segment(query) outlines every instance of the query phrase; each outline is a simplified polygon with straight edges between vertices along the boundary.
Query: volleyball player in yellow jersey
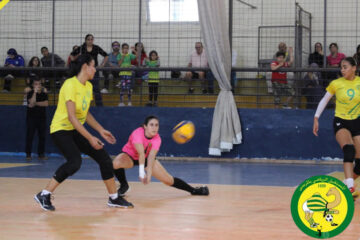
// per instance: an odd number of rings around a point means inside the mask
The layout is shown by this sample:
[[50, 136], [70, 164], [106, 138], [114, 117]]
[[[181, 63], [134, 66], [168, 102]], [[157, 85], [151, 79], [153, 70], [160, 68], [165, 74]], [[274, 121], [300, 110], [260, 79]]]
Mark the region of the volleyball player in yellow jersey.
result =
[[[335, 115], [333, 125], [336, 139], [343, 151], [344, 157], [343, 163], [345, 178], [344, 182], [347, 186], [355, 198], [360, 194], [355, 189], [354, 184], [354, 180], [360, 173], [360, 93], [360, 77], [356, 76], [356, 68], [357, 64], [353, 57], [348, 57], [341, 61], [341, 72], [343, 77], [332, 81], [326, 89], [327, 92], [320, 102], [317, 108], [314, 119], [313, 130], [314, 135], [318, 136], [319, 123], [318, 120], [330, 99], [335, 95], [336, 99]], [[355, 158], [355, 166], [353, 164]]]
[[73, 67], [71, 76], [74, 76], [66, 80], [60, 90], [58, 104], [50, 127], [50, 131], [53, 141], [65, 157], [66, 162], [58, 168], [44, 190], [43, 190], [33, 197], [44, 210], [54, 211], [55, 209], [51, 202], [51, 195], [56, 188], [68, 177], [72, 175], [79, 170], [82, 162], [81, 153], [87, 154], [99, 164], [101, 175], [109, 194], [108, 206], [113, 207], [133, 207], [133, 205], [118, 195], [114, 179], [113, 171], [112, 160], [108, 154], [103, 148], [103, 143], [97, 138], [89, 133], [83, 126], [85, 122], [94, 129], [110, 144], [114, 144], [116, 140], [113, 135], [99, 124], [88, 110], [92, 99], [92, 84], [87, 81], [92, 80], [96, 71], [94, 59], [90, 55], [86, 54], [79, 57]]

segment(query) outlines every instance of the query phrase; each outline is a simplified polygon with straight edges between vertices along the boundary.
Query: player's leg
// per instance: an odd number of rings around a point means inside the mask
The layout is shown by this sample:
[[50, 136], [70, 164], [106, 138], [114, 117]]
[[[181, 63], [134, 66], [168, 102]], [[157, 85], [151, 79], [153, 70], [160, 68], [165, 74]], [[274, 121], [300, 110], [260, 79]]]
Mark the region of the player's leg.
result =
[[169, 186], [170, 186], [186, 191], [192, 194], [193, 195], [209, 195], [209, 192], [208, 187], [204, 186], [195, 188], [191, 186], [184, 181], [178, 178], [171, 176], [162, 165], [158, 160], [155, 160], [153, 165], [152, 172], [152, 176], [153, 176], [163, 183]]
[[356, 152], [355, 155], [355, 163], [353, 171], [354, 171], [354, 179], [358, 178], [360, 175], [360, 136], [357, 136], [353, 137], [353, 140]]
[[118, 193], [120, 196], [124, 196], [126, 192], [128, 192], [130, 189], [129, 185], [127, 181], [125, 171], [124, 169], [128, 168], [132, 168], [134, 165], [133, 161], [129, 155], [125, 153], [120, 153], [115, 157], [113, 161], [113, 165], [114, 173], [120, 184], [120, 188], [118, 189]]

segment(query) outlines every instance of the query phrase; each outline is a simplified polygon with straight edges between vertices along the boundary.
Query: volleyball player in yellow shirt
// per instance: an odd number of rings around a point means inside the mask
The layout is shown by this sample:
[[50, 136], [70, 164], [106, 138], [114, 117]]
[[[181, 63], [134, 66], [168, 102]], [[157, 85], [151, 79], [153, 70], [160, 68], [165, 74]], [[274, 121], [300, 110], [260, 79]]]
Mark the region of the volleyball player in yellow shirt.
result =
[[314, 135], [318, 136], [319, 123], [318, 120], [330, 99], [335, 95], [336, 99], [335, 115], [333, 125], [336, 139], [343, 151], [344, 157], [344, 164], [343, 162], [345, 178], [344, 182], [347, 186], [354, 197], [358, 197], [358, 192], [355, 191], [354, 180], [360, 173], [360, 91], [360, 77], [356, 75], [356, 70], [357, 64], [353, 57], [348, 57], [341, 61], [341, 72], [343, 77], [332, 81], [326, 89], [327, 92], [320, 102], [318, 106], [314, 117], [313, 130]]
[[71, 75], [73, 77], [66, 80], [60, 90], [57, 108], [50, 127], [50, 131], [53, 141], [65, 157], [66, 162], [58, 168], [44, 190], [43, 190], [33, 197], [45, 211], [54, 211], [55, 209], [51, 202], [51, 195], [58, 186], [67, 178], [79, 170], [82, 162], [81, 153], [87, 154], [99, 164], [101, 175], [109, 194], [108, 206], [113, 207], [133, 207], [133, 205], [118, 195], [114, 179], [113, 171], [112, 160], [103, 147], [104, 144], [97, 138], [87, 131], [83, 125], [85, 122], [99, 133], [108, 143], [113, 144], [116, 142], [115, 137], [98, 123], [89, 111], [90, 103], [92, 99], [92, 85], [89, 81], [93, 78], [96, 71], [94, 59], [89, 55], [85, 54], [80, 56], [75, 64]]

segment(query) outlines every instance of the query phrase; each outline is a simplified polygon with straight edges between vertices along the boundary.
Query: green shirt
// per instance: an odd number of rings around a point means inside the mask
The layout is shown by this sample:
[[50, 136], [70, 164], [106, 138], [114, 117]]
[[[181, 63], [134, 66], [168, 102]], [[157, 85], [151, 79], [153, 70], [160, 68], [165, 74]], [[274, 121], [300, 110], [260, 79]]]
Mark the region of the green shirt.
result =
[[[157, 71], [150, 71], [148, 75], [148, 82], [151, 83], [159, 83], [159, 72]], [[160, 65], [160, 60], [152, 60], [150, 61], [146, 61], [146, 66], [151, 67], [159, 67]]]
[[[135, 58], [137, 57], [133, 54], [129, 53], [127, 54], [126, 54], [121, 65], [119, 66], [122, 67], [129, 67], [133, 66], [131, 64], [131, 60], [137, 59]], [[131, 76], [132, 74], [132, 72], [130, 71], [122, 71], [119, 74], [120, 76], [124, 75]], [[121, 53], [119, 53], [117, 57], [117, 59], [119, 62], [122, 58], [123, 54]]]

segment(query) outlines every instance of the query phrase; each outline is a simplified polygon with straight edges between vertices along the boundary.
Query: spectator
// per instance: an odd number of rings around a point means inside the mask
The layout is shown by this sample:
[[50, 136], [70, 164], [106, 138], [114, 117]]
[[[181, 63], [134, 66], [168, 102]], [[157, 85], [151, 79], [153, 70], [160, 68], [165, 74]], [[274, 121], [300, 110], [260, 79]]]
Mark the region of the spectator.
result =
[[[149, 98], [149, 101], [147, 105], [148, 106], [157, 106], [158, 91], [158, 87], [160, 79], [159, 76], [159, 72], [157, 71], [150, 71], [148, 75]], [[146, 66], [151, 67], [159, 67], [160, 65], [160, 60], [158, 54], [155, 50], [154, 50], [149, 53], [149, 59], [145, 59], [145, 62]]]
[[[132, 72], [130, 71], [122, 71], [119, 73], [120, 79], [120, 86], [119, 84], [120, 90], [120, 103], [117, 105], [120, 107], [125, 106], [123, 102], [123, 97], [124, 91], [127, 91], [128, 95], [128, 106], [132, 106], [131, 99], [131, 90]], [[129, 52], [129, 46], [127, 43], [123, 43], [122, 46], [122, 52], [118, 55], [117, 60], [118, 58], [118, 64], [120, 67], [127, 68], [131, 67], [131, 60], [135, 59], [137, 57], [133, 54]]]
[[[64, 67], [65, 63], [63, 59], [58, 56], [57, 54], [49, 53], [49, 51], [47, 47], [41, 47], [41, 52], [43, 56], [41, 59], [42, 66], [46, 68], [49, 67]], [[45, 80], [45, 87], [49, 92], [51, 89], [50, 79], [55, 79], [56, 90], [57, 89], [59, 89], [61, 85], [61, 78], [63, 77], [63, 73], [57, 73], [46, 71], [43, 73]], [[54, 56], [54, 62], [52, 65], [52, 60]]]
[[358, 45], [356, 51], [356, 52], [353, 57], [355, 59], [358, 69], [360, 66], [360, 45]]
[[[321, 83], [320, 74], [319, 72], [308, 72], [303, 79], [305, 83], [305, 87], [302, 92], [302, 94], [306, 96], [307, 101], [306, 108], [309, 109], [316, 109], [316, 108], [324, 93], [324, 91]], [[309, 67], [314, 69], [318, 68], [318, 64], [314, 63], [312, 63]]]
[[[132, 51], [132, 54], [136, 56], [136, 58], [131, 61], [131, 65], [136, 66], [144, 66], [145, 64], [145, 58], [148, 58], [144, 47], [143, 43], [139, 42], [137, 42], [134, 47], [131, 47]], [[139, 86], [141, 83], [143, 78], [144, 79], [147, 75], [148, 73], [144, 71], [135, 71], [134, 75], [134, 79], [136, 79], [136, 82]], [[140, 58], [140, 64], [138, 61]]]
[[4, 80], [5, 80], [3, 88], [3, 92], [7, 92], [11, 91], [11, 83], [15, 78], [16, 77], [21, 76], [22, 73], [18, 71], [10, 71], [16, 67], [24, 67], [24, 59], [20, 54], [19, 56], [17, 52], [14, 48], [10, 48], [7, 52], [8, 55], [5, 61], [4, 67], [8, 68], [10, 70], [4, 70], [2, 74], [0, 75], [4, 76]]
[[309, 55], [308, 62], [309, 66], [314, 63], [318, 65], [319, 68], [323, 67], [324, 60], [324, 56], [322, 44], [320, 42], [316, 42], [314, 48], [315, 48], [314, 52]]
[[26, 160], [31, 160], [32, 142], [36, 130], [38, 133], [39, 140], [38, 143], [38, 158], [41, 160], [45, 160], [45, 136], [47, 131], [46, 124], [46, 108], [48, 105], [48, 97], [46, 89], [41, 86], [40, 78], [35, 77], [32, 84], [31, 91], [28, 92], [27, 97], [28, 102], [27, 106], [26, 127], [27, 125], [26, 136], [26, 150], [25, 148], [26, 156]]
[[[92, 56], [95, 61], [95, 67], [99, 66], [98, 65], [98, 56], [99, 54], [103, 56], [104, 57], [104, 61], [103, 62], [107, 61], [108, 56], [107, 55], [107, 54], [102, 48], [97, 45], [93, 44], [94, 40], [94, 36], [91, 34], [87, 34], [85, 37], [85, 42], [81, 47], [81, 54], [88, 54]], [[95, 102], [96, 106], [103, 106], [101, 92], [100, 94], [99, 77], [99, 73], [98, 70], [95, 74], [94, 79], [90, 81], [92, 83], [93, 87], [93, 91], [95, 98]], [[104, 66], [102, 63], [100, 67]]]
[[276, 61], [271, 62], [271, 70], [277, 72], [272, 72], [272, 78], [271, 80], [272, 82], [275, 100], [275, 108], [279, 108], [280, 101], [281, 101], [280, 97], [284, 95], [288, 97], [286, 101], [283, 105], [284, 110], [285, 109], [291, 109], [290, 105], [289, 104], [295, 94], [294, 88], [290, 87], [287, 81], [287, 73], [285, 72], [280, 72], [275, 70], [279, 70], [282, 67], [290, 67], [292, 64], [294, 60], [293, 55], [292, 48], [289, 48], [289, 52], [290, 60], [289, 62], [285, 61], [285, 53], [281, 51], [277, 52], [276, 57]]
[[[278, 45], [278, 52], [283, 52], [285, 55], [285, 62], [290, 62], [290, 57], [289, 53], [287, 49], [287, 46], [285, 42], [280, 42]], [[278, 54], [276, 52], [273, 57], [274, 61], [275, 60], [277, 59], [276, 55]], [[291, 48], [290, 46], [289, 48]]]
[[[203, 46], [202, 42], [196, 42], [195, 47], [195, 51], [190, 56], [188, 67], [200, 67], [198, 68], [204, 67], [208, 67], [208, 63], [206, 53], [203, 47]], [[202, 91], [202, 93], [206, 94], [207, 92], [205, 80], [206, 72], [204, 71], [190, 71], [192, 72], [187, 72], [185, 76], [185, 79], [187, 79], [189, 84], [189, 88], [188, 93], [193, 93], [194, 92], [194, 88], [192, 86], [192, 79], [200, 79], [201, 83]], [[210, 81], [209, 85], [211, 86], [212, 84]]]
[[[340, 64], [342, 60], [346, 57], [345, 54], [338, 52], [338, 47], [337, 43], [331, 43], [329, 46], [330, 53], [327, 57], [327, 66], [331, 68], [340, 68]], [[341, 76], [341, 75], [340, 71], [336, 72], [331, 72], [327, 73], [327, 78], [326, 76], [327, 81], [324, 81], [324, 88], [325, 86], [326, 88], [330, 81], [336, 79]]]
[[40, 65], [40, 60], [37, 56], [33, 56], [35, 57], [32, 57], [28, 64], [28, 67], [30, 67], [34, 68], [34, 70], [30, 70], [27, 74], [27, 76], [25, 82], [26, 88], [25, 86], [24, 93], [24, 98], [23, 105], [27, 106], [27, 93], [31, 91], [31, 87], [33, 83], [33, 79], [37, 78], [41, 79], [41, 82], [44, 83], [44, 78], [43, 80], [41, 71], [36, 71], [35, 67], [36, 68], [40, 68], [41, 64]]
[[66, 68], [67, 66], [70, 70], [72, 66], [77, 59], [80, 55], [81, 54], [80, 51], [80, 47], [78, 45], [74, 45], [72, 49], [72, 51], [68, 57], [66, 65]]
[[115, 70], [119, 67], [117, 58], [120, 52], [120, 44], [118, 41], [114, 41], [112, 44], [112, 52], [110, 53], [109, 54], [107, 59], [105, 60], [104, 58], [104, 63], [102, 64], [106, 67], [110, 67], [115, 69], [113, 70], [111, 70], [103, 71], [104, 77], [105, 77], [104, 82], [104, 87], [101, 91], [101, 93], [106, 94], [109, 92], [109, 84], [111, 80], [112, 82], [115, 76], [118, 76], [119, 71], [117, 70]]

